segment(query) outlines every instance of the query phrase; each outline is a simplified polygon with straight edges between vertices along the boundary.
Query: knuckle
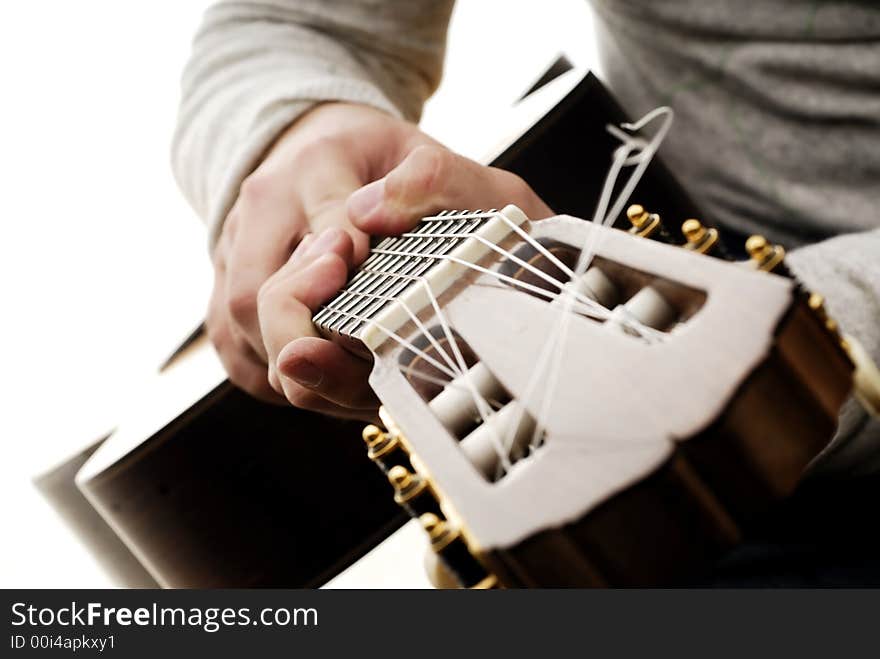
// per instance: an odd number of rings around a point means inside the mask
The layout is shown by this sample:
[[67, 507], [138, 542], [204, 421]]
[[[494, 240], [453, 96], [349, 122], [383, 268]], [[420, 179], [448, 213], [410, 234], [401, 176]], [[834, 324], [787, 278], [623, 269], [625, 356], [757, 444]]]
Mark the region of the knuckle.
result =
[[256, 302], [257, 313], [267, 305], [271, 305], [278, 287], [278, 281], [277, 277], [273, 275], [262, 284], [257, 291]]
[[311, 166], [318, 160], [326, 157], [331, 154], [336, 154], [345, 148], [344, 145], [345, 139], [340, 134], [319, 134], [301, 143], [291, 155], [291, 162], [294, 166], [304, 164]]
[[206, 331], [208, 339], [218, 352], [222, 350], [226, 343], [226, 335], [224, 331], [220, 329], [216, 323], [207, 322], [206, 325]]
[[[257, 170], [245, 178], [242, 182], [239, 191], [239, 202], [253, 204], [258, 203], [267, 198], [272, 194], [275, 183], [274, 177], [261, 170]], [[237, 208], [236, 217], [241, 215], [241, 209]]]
[[224, 367], [231, 382], [242, 389], [249, 390], [249, 386], [253, 378], [250, 371], [252, 367], [236, 355], [230, 355], [224, 361]]
[[531, 193], [531, 188], [525, 180], [518, 175], [512, 172], [506, 170], [496, 169], [498, 179], [503, 191], [512, 195], [516, 194]]
[[219, 352], [228, 342], [228, 333], [224, 325], [210, 309], [205, 322], [205, 328], [208, 339], [211, 343]]
[[388, 191], [394, 196], [403, 197], [414, 195], [423, 195], [437, 189], [446, 178], [446, 174], [451, 162], [451, 155], [449, 151], [442, 147], [434, 145], [420, 145], [411, 152], [404, 167], [390, 176], [386, 184], [392, 188]]
[[232, 287], [228, 299], [228, 306], [230, 314], [234, 320], [240, 324], [248, 323], [257, 313], [258, 306], [257, 297], [257, 292], [249, 287]]

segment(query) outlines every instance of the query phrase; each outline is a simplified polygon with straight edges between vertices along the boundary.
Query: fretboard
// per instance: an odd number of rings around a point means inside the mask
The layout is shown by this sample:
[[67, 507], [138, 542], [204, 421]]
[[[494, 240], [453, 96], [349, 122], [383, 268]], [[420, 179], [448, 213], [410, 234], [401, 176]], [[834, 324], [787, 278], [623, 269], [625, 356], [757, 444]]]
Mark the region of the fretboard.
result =
[[336, 335], [357, 339], [362, 329], [386, 307], [417, 283], [463, 241], [496, 215], [497, 211], [444, 211], [437, 215], [424, 218], [411, 230], [399, 236], [385, 238], [371, 249], [371, 253], [340, 293], [317, 312], [313, 321], [319, 332], [328, 337]]

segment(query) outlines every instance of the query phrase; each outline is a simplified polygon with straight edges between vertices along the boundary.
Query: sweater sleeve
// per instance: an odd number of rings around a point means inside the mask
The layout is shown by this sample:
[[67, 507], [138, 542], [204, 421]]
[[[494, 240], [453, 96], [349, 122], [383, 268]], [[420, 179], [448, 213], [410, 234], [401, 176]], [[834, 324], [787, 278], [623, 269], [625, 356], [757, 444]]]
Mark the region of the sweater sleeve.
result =
[[172, 145], [172, 164], [177, 181], [196, 212], [208, 224], [212, 245], [237, 194], [241, 181], [252, 171], [279, 134], [301, 114], [319, 102], [333, 100], [363, 103], [411, 120], [418, 120], [423, 104], [440, 82], [451, 0], [222, 0], [208, 9], [193, 44], [192, 54], [183, 74], [178, 122]]
[[[856, 338], [876, 363], [880, 363], [880, 229], [865, 232], [846, 234], [792, 251], [787, 260], [792, 270], [809, 289], [824, 295], [829, 314], [837, 321], [842, 331]], [[837, 435], [817, 463], [818, 471], [830, 475], [866, 475], [880, 472], [880, 420], [870, 418], [853, 399], [843, 409]]]

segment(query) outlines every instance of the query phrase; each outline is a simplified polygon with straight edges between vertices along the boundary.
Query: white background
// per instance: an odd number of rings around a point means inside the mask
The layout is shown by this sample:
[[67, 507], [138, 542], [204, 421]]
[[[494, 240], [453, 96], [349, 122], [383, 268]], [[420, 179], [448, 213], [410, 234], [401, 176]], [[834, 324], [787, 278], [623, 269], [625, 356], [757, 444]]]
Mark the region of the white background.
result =
[[[126, 396], [200, 319], [211, 281], [204, 229], [180, 196], [169, 169], [169, 148], [178, 97], [178, 78], [206, 1], [124, 2], [109, 0], [57, 1], [0, 3], [0, 222], [0, 292], [0, 508], [0, 587], [99, 587], [113, 585], [32, 486], [31, 479], [80, 449], [118, 422], [119, 409], [131, 403]], [[491, 130], [494, 120], [558, 52], [565, 51], [577, 62], [593, 62], [588, 11], [585, 0], [517, 2], [506, 0], [460, 0], [453, 19], [444, 84], [426, 110], [423, 127], [457, 147]]]

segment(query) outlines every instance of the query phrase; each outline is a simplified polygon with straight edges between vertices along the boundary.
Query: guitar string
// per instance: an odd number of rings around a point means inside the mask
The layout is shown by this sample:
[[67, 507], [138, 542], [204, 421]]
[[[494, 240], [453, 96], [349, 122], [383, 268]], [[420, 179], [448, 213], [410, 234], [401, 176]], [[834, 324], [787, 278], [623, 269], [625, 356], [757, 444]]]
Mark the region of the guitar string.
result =
[[[470, 394], [469, 390], [465, 387], [453, 381], [446, 380], [433, 376], [426, 372], [411, 366], [406, 367], [405, 374], [412, 375], [425, 382], [448, 388], [455, 389]], [[501, 409], [506, 404], [491, 397], [484, 397], [484, 399], [493, 410]]]
[[[442, 311], [425, 276], [416, 276], [374, 269], [376, 274], [419, 282], [424, 286], [434, 310], [436, 317], [440, 323], [452, 350], [456, 353], [456, 358], [459, 362], [458, 369], [451, 361], [445, 351], [433, 338], [431, 334], [407, 304], [398, 298], [374, 294], [356, 293], [361, 296], [388, 301], [399, 300], [402, 306], [416, 325], [421, 333], [429, 339], [451, 368], [461, 374], [466, 368], [463, 358], [454, 335], [451, 331], [445, 315]], [[493, 412], [493, 408], [489, 403], [476, 389], [470, 380], [464, 380], [468, 386], [464, 387], [454, 384], [452, 380], [446, 381], [437, 380], [439, 383], [469, 392], [474, 401], [475, 406], [483, 423], [488, 423], [489, 419]], [[502, 444], [501, 438], [497, 436], [497, 431], [494, 424], [489, 424], [491, 440], [499, 457], [499, 468], [510, 469], [510, 450]], [[547, 297], [553, 297], [553, 293], [542, 290]], [[331, 306], [331, 310], [339, 312], [343, 311]]]
[[[526, 406], [532, 399], [544, 377], [548, 365], [555, 367], [559, 355], [564, 352], [561, 345], [567, 325], [566, 320], [571, 308], [567, 301], [571, 300], [570, 289], [567, 288], [561, 291], [563, 305], [559, 310], [561, 315], [560, 322], [555, 324], [556, 330], [549, 333], [536, 362], [536, 366], [522, 396], [523, 403], [517, 423], [512, 423], [507, 435], [505, 444], [508, 449], [512, 450], [516, 431], [526, 412]], [[625, 151], [616, 150], [614, 158], [601, 193], [594, 218], [601, 216], [605, 220], [605, 213], [610, 195], [609, 188], [612, 188], [624, 161], [630, 155]], [[532, 451], [537, 448], [543, 436], [545, 424], [542, 420], [543, 415], [549, 413], [549, 398], [545, 395], [540, 401], [540, 406], [536, 417], [536, 424], [530, 444]], [[576, 270], [572, 274], [572, 281], [584, 260], [579, 255]]]
[[[535, 375], [543, 372], [550, 363], [550, 389], [554, 389], [558, 381], [562, 350], [552, 350], [564, 339], [569, 317], [573, 311], [575, 301], [579, 302], [601, 319], [607, 320], [610, 316], [610, 311], [594, 300], [574, 291], [561, 282], [480, 236], [456, 233], [441, 233], [431, 237], [441, 238], [475, 238], [488, 247], [515, 262], [559, 289], [561, 293], [554, 295], [544, 290], [449, 255], [439, 257], [478, 271], [537, 294], [555, 299], [562, 295], [563, 309], [563, 319], [553, 337], [548, 337], [543, 354], [548, 348], [558, 357], [550, 361], [546, 355], [542, 354]], [[639, 138], [626, 135], [614, 127], [608, 126], [609, 132], [623, 138], [624, 146], [617, 150], [615, 158], [606, 180], [594, 219], [594, 223], [606, 211], [611, 192], [622, 167], [629, 164], [638, 164], [611, 210], [606, 213], [602, 221], [603, 226], [614, 221], [653, 155], [668, 128], [669, 120], [646, 146]], [[502, 213], [490, 212], [479, 216], [501, 218], [508, 226], [563, 271], [572, 280], [584, 273], [592, 259], [596, 246], [595, 232], [591, 232], [582, 251], [575, 270], [571, 270]], [[466, 368], [455, 338], [427, 280], [419, 276], [432, 303], [436, 316], [459, 363], [458, 369], [408, 306], [402, 305], [421, 333], [430, 341], [454, 372], [463, 373]], [[525, 413], [525, 406], [521, 405], [519, 423], [510, 424], [509, 431], [512, 436], [505, 451], [500, 454], [502, 471], [509, 469], [509, 453], [515, 440], [516, 431]], [[491, 413], [491, 407], [477, 391], [470, 380], [465, 379], [476, 406], [486, 423], [486, 407]], [[379, 248], [374, 253], [413, 258], [437, 258], [439, 256]], [[543, 434], [542, 421], [550, 397], [545, 394], [541, 412], [538, 416], [531, 446], [535, 448], [537, 438]], [[664, 112], [672, 113], [661, 107], [634, 124], [623, 124], [624, 129], [637, 130]], [[411, 350], [414, 346], [372, 319], [364, 321], [374, 325], [387, 335], [402, 344], [408, 343]], [[439, 369], [452, 379], [443, 386], [455, 386], [453, 382], [454, 377], [447, 369]], [[405, 233], [404, 238], [423, 237], [423, 234]], [[332, 309], [338, 313], [357, 318], [354, 314], [337, 309]], [[416, 349], [429, 363], [433, 361], [424, 351]], [[634, 324], [632, 316], [625, 316], [626, 324]], [[369, 296], [375, 299], [387, 299], [387, 296]], [[449, 216], [441, 218], [448, 221]], [[396, 274], [379, 272], [377, 274]]]
[[[485, 213], [479, 212], [477, 216], [489, 218], [496, 217], [502, 220], [507, 226], [527, 243], [543, 255], [561, 270], [565, 274], [569, 277], [573, 277], [574, 273], [568, 266], [554, 255], [543, 245], [522, 229], [522, 227], [514, 222], [503, 213], [495, 209]], [[421, 221], [435, 221], [439, 219], [443, 219], [443, 216], [428, 216]]]
[[[557, 280], [547, 273], [539, 270], [532, 265], [522, 262], [527, 269], [549, 281], [560, 290], [565, 289], [569, 294], [574, 295], [574, 300], [586, 307], [580, 313], [598, 320], [605, 321], [613, 317], [638, 337], [661, 339], [665, 338], [665, 334], [645, 325], [632, 316], [615, 316], [612, 310], [593, 299], [571, 288], [568, 284]], [[380, 250], [380, 253], [393, 256], [402, 256], [410, 258], [417, 258], [421, 257], [441, 261], [447, 260], [501, 280], [515, 287], [521, 288], [536, 295], [553, 299], [559, 296], [541, 288], [495, 271], [447, 254], [424, 254], [413, 252], [394, 250]], [[517, 262], [521, 261], [508, 251], [498, 247], [495, 251]], [[366, 268], [365, 271], [394, 276], [396, 273], [375, 269]], [[527, 234], [530, 245], [543, 247]], [[480, 238], [471, 234], [458, 236], [460, 237]]]
[[[375, 274], [418, 281], [424, 285], [434, 310], [436, 317], [440, 323], [452, 349], [458, 353], [457, 358], [463, 363], [456, 339], [450, 329], [445, 315], [441, 309], [425, 276], [415, 276], [376, 269], [371, 269]], [[497, 435], [497, 430], [493, 424], [489, 424], [490, 437], [494, 448], [499, 457], [499, 468], [505, 471], [510, 468], [510, 450]], [[464, 380], [467, 384], [477, 409], [484, 423], [488, 423], [492, 410], [469, 380]], [[504, 276], [497, 272], [474, 266], [479, 271], [493, 276], [504, 281], [509, 281], [515, 284], [523, 284], [517, 280]], [[543, 289], [535, 288], [536, 292], [551, 299], [555, 297], [553, 294]], [[597, 305], [608, 315], [609, 310], [591, 300], [594, 312]], [[511, 426], [514, 432], [523, 419], [523, 415], [521, 413], [517, 423]], [[430, 336], [423, 324], [419, 326], [421, 333]], [[473, 264], [459, 260], [464, 265], [471, 268]], [[407, 313], [413, 318], [414, 313], [406, 306]], [[556, 279], [557, 288], [562, 288], [563, 284]], [[510, 254], [505, 250], [500, 250], [503, 255]], [[347, 313], [342, 310], [333, 309], [343, 313]], [[382, 329], [388, 334], [387, 327]], [[455, 258], [445, 256], [437, 258]], [[529, 270], [534, 268], [528, 264]], [[469, 233], [467, 237], [473, 237]], [[461, 369], [465, 368], [462, 364]], [[531, 242], [532, 238], [528, 236]], [[437, 237], [441, 237], [438, 233]]]
[[[349, 318], [363, 322], [367, 322], [382, 331], [385, 335], [424, 359], [440, 371], [447, 375], [450, 379], [447, 385], [454, 383], [455, 375], [429, 355], [398, 334], [372, 319], [343, 310], [332, 309], [337, 313]], [[474, 403], [484, 423], [487, 423], [492, 411], [491, 407], [482, 396], [474, 387], [470, 387], [469, 392], [472, 396], [476, 396]], [[510, 460], [502, 449], [499, 436], [495, 442], [493, 438], [493, 448], [498, 454], [499, 459], [503, 464]], [[464, 382], [468, 383], [469, 379], [463, 378]], [[495, 429], [490, 423], [490, 429]]]
[[[467, 370], [467, 366], [454, 335], [450, 328], [426, 277], [420, 276], [405, 275], [401, 273], [380, 273], [401, 278], [419, 281], [423, 285], [448, 342], [458, 363], [457, 367], [452, 361], [444, 350], [408, 305], [401, 299], [376, 294], [353, 292], [354, 294], [375, 299], [398, 299], [402, 306], [423, 336], [429, 340], [438, 352], [447, 362], [453, 372], [460, 376], [464, 376]], [[506, 455], [501, 449], [500, 438], [489, 420], [493, 412], [492, 407], [478, 391], [473, 383], [469, 378], [461, 377], [483, 422], [490, 428], [490, 434], [497, 435], [491, 439], [502, 463], [507, 461]], [[351, 315], [346, 311], [336, 307], [331, 303], [328, 307], [331, 311]], [[388, 328], [382, 328], [376, 321], [372, 322], [390, 336], [400, 338], [396, 332], [389, 334]], [[450, 377], [450, 385], [455, 379], [449, 371], [445, 371]], [[427, 353], [421, 352], [423, 358], [427, 357]]]
[[501, 441], [493, 425], [488, 423], [493, 411], [491, 407], [469, 378], [463, 377], [468, 369], [455, 337], [441, 309], [428, 280], [424, 275], [418, 276], [392, 272], [381, 272], [378, 274], [420, 282], [424, 287], [427, 295], [442, 329], [458, 363], [458, 368], [452, 365], [445, 350], [434, 340], [431, 334], [418, 319], [409, 307], [400, 299], [402, 305], [420, 330], [422, 334], [426, 336], [460, 376], [472, 398], [474, 406], [483, 422], [487, 424], [493, 437], [491, 438], [499, 457], [502, 462], [506, 461], [506, 455], [501, 448]]
[[[459, 238], [472, 237], [509, 260], [513, 261], [533, 274], [561, 290], [566, 284], [531, 264], [505, 249], [481, 236], [477, 235], [466, 236], [465, 234], [447, 233], [442, 234], [434, 234], [439, 238]], [[591, 307], [601, 307], [602, 312], [607, 311], [607, 309], [595, 300], [580, 293], [578, 299], [584, 304]], [[573, 272], [566, 268], [569, 277], [573, 276]], [[414, 234], [408, 234], [406, 232], [403, 236], [407, 237]], [[535, 240], [534, 244], [539, 244]]]
[[[593, 219], [594, 224], [609, 225], [618, 217], [670, 129], [674, 116], [671, 108], [663, 106], [653, 110], [634, 123], [621, 124], [621, 128], [635, 133], [659, 118], [663, 120], [659, 128], [647, 143], [641, 138], [609, 125], [606, 129], [623, 143], [615, 152], [614, 159], [607, 175]], [[544, 433], [544, 426], [561, 377], [562, 359], [571, 317], [571, 295], [564, 293], [562, 318], [554, 333], [555, 339], [548, 338], [548, 343], [553, 342], [556, 347], [556, 359], [541, 364], [535, 371], [544, 370], [549, 364], [548, 385], [545, 389], [532, 440], [532, 446], [537, 445]], [[601, 238], [599, 231], [591, 231], [581, 252], [575, 271], [576, 278], [582, 276], [592, 261]], [[623, 166], [636, 165], [610, 209], [606, 208]]]
[[[495, 425], [489, 422], [492, 411], [485, 403], [483, 396], [479, 393], [471, 378], [462, 378], [470, 391], [483, 425], [489, 429], [490, 440], [499, 458], [500, 463], [509, 467], [510, 463], [508, 454], [503, 449], [499, 433]], [[457, 342], [449, 327], [445, 314], [441, 310], [429, 284], [425, 278], [423, 282], [432, 302], [435, 313], [460, 364], [462, 369], [465, 369], [465, 364]]]
[[[426, 257], [439, 260], [449, 260], [545, 297], [552, 299], [556, 296], [545, 290], [525, 283], [502, 274], [449, 255], [426, 254], [397, 250], [384, 249], [375, 251], [391, 256], [402, 256], [412, 258]], [[457, 343], [449, 328], [445, 315], [440, 308], [424, 276], [414, 277], [377, 269], [365, 269], [379, 275], [419, 280], [425, 285], [437, 318], [443, 327], [453, 351], [458, 351]], [[609, 318], [611, 312], [596, 301], [567, 289], [566, 297], [572, 301], [567, 308], [572, 311], [574, 301], [590, 305], [582, 312], [603, 319]], [[530, 271], [549, 281], [562, 291], [565, 287], [563, 283], [528, 264], [506, 250], [489, 243], [491, 248], [521, 265]], [[485, 424], [491, 412], [491, 407], [487, 405], [469, 380], [465, 380], [469, 387], [476, 406]], [[512, 440], [505, 445], [497, 438], [492, 439], [500, 459], [500, 463], [505, 470], [509, 467], [510, 448]], [[451, 234], [432, 234], [432, 238], [483, 238], [469, 234], [449, 233]], [[528, 243], [543, 253], [550, 254], [547, 250], [530, 236], [520, 230], [520, 235], [524, 235]], [[628, 318], [626, 323], [639, 335], [643, 335], [648, 328]], [[523, 419], [524, 409], [522, 411], [516, 424], [511, 424], [510, 428], [514, 439], [516, 430]], [[430, 337], [430, 333], [421, 323], [419, 329], [426, 337]], [[335, 307], [331, 309], [347, 316], [353, 316], [348, 312]], [[494, 425], [490, 424], [490, 433], [494, 435], [496, 431]], [[412, 319], [415, 314], [406, 306], [406, 310]], [[382, 331], [391, 336], [387, 328], [379, 326]], [[520, 229], [506, 218], [508, 224]], [[503, 214], [485, 214], [490, 217]], [[448, 356], [441, 350], [448, 362]]]
[[[630, 317], [631, 324], [626, 327], [638, 331], [645, 331], [647, 334], [665, 336], [662, 332], [658, 332], [652, 328], [640, 324], [638, 320], [634, 317]], [[408, 278], [415, 280], [421, 278], [413, 276], [403, 275], [394, 272], [377, 269], [367, 269], [374, 273], [393, 277]], [[531, 293], [550, 300], [554, 299], [557, 295], [552, 292], [537, 287], [533, 289], [527, 289]], [[485, 282], [475, 282], [473, 286], [480, 286], [497, 287]], [[586, 309], [579, 307], [578, 308], [583, 315], [589, 315]], [[613, 317], [613, 311], [606, 310], [609, 318]], [[509, 289], [506, 287], [497, 286], [505, 290]], [[343, 289], [339, 292], [344, 292], [348, 289]], [[601, 317], [596, 320], [604, 320]], [[577, 300], [576, 304], [581, 304]], [[518, 280], [513, 281], [518, 283]], [[511, 282], [511, 285], [516, 285]]]
[[[389, 250], [380, 250], [380, 253], [396, 256], [401, 256], [413, 258], [422, 257], [434, 260], [447, 260], [479, 272], [501, 280], [515, 287], [522, 288], [530, 292], [543, 297], [547, 297], [547, 291], [536, 286], [526, 283], [504, 274], [447, 254], [443, 255], [433, 254], [420, 254], [416, 252]], [[597, 320], [608, 320], [612, 311], [578, 292], [572, 291], [560, 282], [560, 287], [564, 288], [574, 295], [576, 300], [588, 306], [589, 310], [585, 310], [585, 314]], [[640, 329], [637, 325], [628, 327], [638, 333]], [[383, 272], [378, 270], [374, 272]]]
[[[404, 301], [398, 297], [349, 290], [344, 288], [340, 292], [340, 294], [345, 293], [359, 297], [389, 302], [399, 302], [401, 306], [407, 313], [412, 321], [423, 335], [424, 335], [453, 372], [460, 376], [464, 373], [452, 359], [418, 317]], [[337, 312], [342, 311], [337, 307], [333, 307], [332, 304], [325, 305], [329, 310]]]

